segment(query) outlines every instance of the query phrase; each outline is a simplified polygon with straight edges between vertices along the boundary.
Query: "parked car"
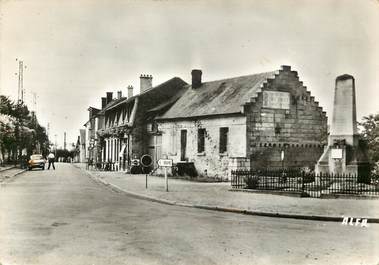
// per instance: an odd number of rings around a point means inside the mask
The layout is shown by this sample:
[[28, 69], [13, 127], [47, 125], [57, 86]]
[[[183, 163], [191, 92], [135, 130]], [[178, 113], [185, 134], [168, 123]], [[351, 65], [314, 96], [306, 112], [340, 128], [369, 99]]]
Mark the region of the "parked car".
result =
[[30, 160], [28, 162], [28, 169], [31, 170], [34, 168], [41, 168], [43, 170], [45, 169], [45, 165], [46, 161], [42, 155], [38, 154], [35, 154], [30, 156]]

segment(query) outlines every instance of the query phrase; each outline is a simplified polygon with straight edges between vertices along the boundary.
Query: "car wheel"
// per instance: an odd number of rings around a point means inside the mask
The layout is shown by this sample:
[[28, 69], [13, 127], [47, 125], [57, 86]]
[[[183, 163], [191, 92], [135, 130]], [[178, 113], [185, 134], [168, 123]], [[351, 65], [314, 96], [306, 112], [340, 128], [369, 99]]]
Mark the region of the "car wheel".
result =
[[31, 171], [32, 169], [33, 168], [29, 167], [28, 170]]
[[45, 170], [45, 167], [42, 167], [42, 170]]

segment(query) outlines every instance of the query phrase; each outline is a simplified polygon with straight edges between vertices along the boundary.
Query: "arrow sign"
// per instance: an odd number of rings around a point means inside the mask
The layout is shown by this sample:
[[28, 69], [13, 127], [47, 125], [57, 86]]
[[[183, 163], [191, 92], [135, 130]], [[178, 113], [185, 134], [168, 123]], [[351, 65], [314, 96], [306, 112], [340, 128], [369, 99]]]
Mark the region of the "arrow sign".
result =
[[161, 167], [172, 167], [173, 163], [173, 160], [171, 159], [159, 159], [158, 161], [158, 165]]

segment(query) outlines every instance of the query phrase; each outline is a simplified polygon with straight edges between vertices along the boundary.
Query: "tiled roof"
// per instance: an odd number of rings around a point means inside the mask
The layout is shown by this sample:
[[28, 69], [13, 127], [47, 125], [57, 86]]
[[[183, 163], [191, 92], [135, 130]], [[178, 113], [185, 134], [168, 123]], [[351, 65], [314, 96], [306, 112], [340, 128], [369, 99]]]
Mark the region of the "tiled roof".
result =
[[143, 100], [151, 100], [153, 104], [152, 105], [156, 106], [164, 103], [171, 100], [172, 97], [177, 97], [179, 93], [179, 95], [183, 94], [182, 90], [185, 85], [187, 85], [187, 83], [182, 80], [182, 79], [178, 77], [174, 77], [161, 84], [143, 92], [138, 96]]
[[[154, 87], [139, 94], [129, 98], [124, 98], [115, 102], [113, 101], [104, 108], [101, 112], [104, 112], [111, 109], [123, 104], [127, 104], [134, 101], [138, 97], [142, 99], [146, 99], [154, 101], [154, 103], [165, 104], [169, 101], [171, 102], [173, 96], [176, 100], [178, 96], [182, 94], [181, 90], [186, 83], [182, 79], [175, 77], [170, 79], [165, 82]], [[157, 104], [152, 104], [155, 105]]]
[[113, 100], [105, 106], [105, 108], [101, 110], [100, 111], [98, 114], [104, 114], [107, 110], [111, 109], [117, 105], [121, 104], [122, 102], [126, 100], [126, 97], [122, 97], [119, 99], [115, 99]]
[[174, 119], [194, 117], [215, 115], [224, 114], [241, 113], [242, 106], [252, 98], [256, 97], [262, 84], [269, 78], [273, 78], [276, 72], [268, 72], [232, 78], [208, 82], [204, 82], [201, 86], [193, 90], [189, 84], [185, 92], [166, 113], [159, 117], [159, 119]]

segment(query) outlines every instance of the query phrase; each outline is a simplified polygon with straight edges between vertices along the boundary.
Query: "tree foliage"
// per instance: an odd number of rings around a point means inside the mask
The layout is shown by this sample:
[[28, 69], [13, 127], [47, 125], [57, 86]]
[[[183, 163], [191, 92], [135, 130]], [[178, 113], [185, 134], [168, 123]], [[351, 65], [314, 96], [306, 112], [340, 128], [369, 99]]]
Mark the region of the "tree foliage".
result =
[[374, 114], [376, 115], [371, 114], [371, 115], [363, 117], [363, 121], [359, 123], [359, 125], [361, 129], [361, 134], [362, 138], [366, 141], [368, 149], [368, 154], [371, 164], [375, 171], [379, 170], [379, 166], [378, 168], [379, 162], [379, 114]]
[[26, 150], [28, 155], [38, 151], [43, 154], [47, 154], [49, 143], [45, 128], [39, 124], [34, 113], [29, 111], [27, 106], [21, 102], [15, 102], [11, 100], [6, 96], [0, 95], [0, 146], [1, 156], [4, 160], [5, 156], [9, 160], [15, 160], [19, 159], [22, 150]]

